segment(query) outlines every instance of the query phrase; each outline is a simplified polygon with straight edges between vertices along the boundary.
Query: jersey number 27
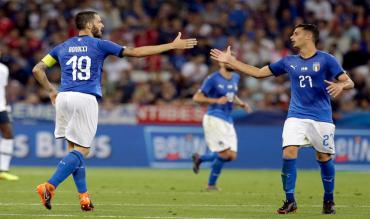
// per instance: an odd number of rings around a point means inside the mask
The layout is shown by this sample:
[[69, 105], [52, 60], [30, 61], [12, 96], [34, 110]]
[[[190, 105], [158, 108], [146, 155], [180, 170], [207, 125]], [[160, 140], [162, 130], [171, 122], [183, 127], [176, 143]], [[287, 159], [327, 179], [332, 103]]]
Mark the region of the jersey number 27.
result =
[[[76, 56], [72, 56], [67, 62], [66, 65], [72, 65], [72, 77], [73, 81], [80, 80], [86, 80], [90, 79], [91, 74], [90, 70], [91, 66], [91, 58], [88, 56], [82, 56], [78, 57], [75, 55]], [[84, 67], [83, 65], [84, 63]]]
[[310, 76], [306, 76], [300, 75], [299, 78], [300, 83], [300, 87], [304, 88], [305, 86], [306, 88], [306, 84], [308, 81], [309, 87], [313, 88], [311, 87], [313, 87], [312, 80]]

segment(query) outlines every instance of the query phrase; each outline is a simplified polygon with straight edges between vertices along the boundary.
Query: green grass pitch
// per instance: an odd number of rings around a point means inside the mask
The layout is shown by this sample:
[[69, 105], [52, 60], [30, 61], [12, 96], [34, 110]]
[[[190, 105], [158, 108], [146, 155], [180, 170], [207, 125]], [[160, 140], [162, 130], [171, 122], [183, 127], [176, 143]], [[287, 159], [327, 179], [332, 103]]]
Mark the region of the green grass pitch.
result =
[[337, 211], [337, 215], [322, 215], [322, 185], [319, 171], [298, 171], [298, 175], [296, 196], [298, 204], [298, 210], [296, 214], [290, 215], [276, 215], [276, 209], [281, 206], [284, 198], [281, 187], [280, 174], [279, 170], [246, 170], [224, 169], [219, 181], [220, 192], [208, 192], [204, 191], [208, 176], [209, 169], [201, 169], [200, 175], [195, 175], [189, 170], [134, 169], [108, 168], [87, 168], [88, 186], [95, 208], [94, 212], [84, 212], [80, 210], [77, 193], [72, 179], [70, 178], [60, 185], [53, 201], [53, 208], [50, 212], [41, 205], [35, 190], [36, 185], [47, 180], [55, 168], [35, 167], [14, 167], [12, 173], [19, 175], [21, 179], [15, 182], [0, 181], [0, 218], [118, 218], [141, 219], [190, 219], [263, 218], [358, 218], [370, 218], [370, 196], [369, 192], [370, 172], [337, 172], [335, 197]]

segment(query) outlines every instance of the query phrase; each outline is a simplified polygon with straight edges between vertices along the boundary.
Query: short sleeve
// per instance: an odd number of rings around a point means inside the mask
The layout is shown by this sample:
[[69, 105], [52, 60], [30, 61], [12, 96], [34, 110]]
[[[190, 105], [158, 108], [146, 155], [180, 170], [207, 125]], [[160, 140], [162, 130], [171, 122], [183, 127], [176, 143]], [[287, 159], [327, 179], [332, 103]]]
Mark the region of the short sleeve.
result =
[[0, 84], [1, 82], [1, 86], [6, 86], [8, 83], [9, 72], [9, 68], [7, 66], [0, 63], [0, 72], [2, 76], [1, 79]]
[[284, 62], [284, 59], [280, 59], [280, 60], [276, 62], [271, 64], [268, 66], [270, 70], [274, 76], [278, 76], [286, 73]]
[[328, 79], [330, 80], [334, 78], [337, 79], [341, 74], [345, 72], [344, 70], [335, 57], [331, 55], [328, 55], [327, 59], [328, 71]]
[[58, 56], [58, 52], [60, 47], [59, 45], [55, 47], [49, 52], [49, 56], [50, 55], [55, 59], [57, 60]]
[[45, 63], [48, 67], [52, 67], [53, 66], [58, 62], [57, 59], [58, 61], [58, 56], [59, 46], [57, 46], [53, 48], [41, 61]]
[[213, 78], [210, 76], [208, 76], [203, 82], [201, 87], [200, 90], [203, 93], [207, 96], [208, 96], [213, 86]]
[[98, 48], [102, 50], [106, 55], [114, 55], [120, 57], [124, 56], [123, 55], [123, 53], [124, 47], [111, 41], [105, 40], [99, 40], [98, 43]]

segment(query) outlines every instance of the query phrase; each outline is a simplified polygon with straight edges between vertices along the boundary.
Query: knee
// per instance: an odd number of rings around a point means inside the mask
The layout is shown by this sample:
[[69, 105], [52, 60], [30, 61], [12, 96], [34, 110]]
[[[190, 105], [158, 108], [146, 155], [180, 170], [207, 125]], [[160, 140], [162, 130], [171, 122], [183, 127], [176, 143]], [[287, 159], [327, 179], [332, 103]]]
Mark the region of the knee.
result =
[[90, 152], [90, 148], [76, 147], [74, 149], [80, 152], [84, 157], [88, 156], [89, 152]]
[[13, 134], [11, 130], [9, 129], [7, 129], [3, 131], [2, 136], [3, 138], [8, 139], [13, 139]]
[[292, 146], [287, 146], [289, 147], [285, 147], [283, 150], [283, 158], [292, 159], [298, 158], [297, 157], [298, 153], [298, 147]]
[[86, 151], [85, 149], [83, 153], [84, 157], [85, 157], [89, 155], [90, 151], [90, 149], [86, 149]]
[[237, 156], [237, 153], [233, 152], [235, 153], [230, 153], [229, 157], [230, 161], [236, 160]]
[[321, 162], [325, 162], [331, 159], [331, 155], [329, 154], [328, 154], [317, 152], [316, 156], [317, 160]]
[[221, 153], [219, 153], [219, 156], [226, 160], [231, 161], [235, 160], [237, 157], [237, 153], [233, 151], [229, 150], [225, 151]]

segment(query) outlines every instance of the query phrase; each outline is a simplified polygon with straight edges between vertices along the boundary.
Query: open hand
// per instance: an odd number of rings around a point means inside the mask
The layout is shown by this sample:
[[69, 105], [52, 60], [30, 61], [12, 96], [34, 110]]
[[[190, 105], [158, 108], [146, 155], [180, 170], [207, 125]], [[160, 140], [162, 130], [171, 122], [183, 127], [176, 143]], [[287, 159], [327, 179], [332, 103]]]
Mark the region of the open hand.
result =
[[193, 48], [196, 44], [197, 46], [197, 42], [196, 38], [185, 39], [181, 39], [181, 32], [179, 32], [177, 36], [173, 42], [172, 42], [174, 50], [175, 49], [186, 49]]
[[211, 58], [217, 61], [224, 63], [229, 63], [232, 59], [236, 59], [235, 58], [231, 53], [231, 46], [228, 46], [226, 52], [224, 52], [218, 49], [211, 49], [210, 55], [211, 53]]
[[325, 80], [324, 81], [327, 85], [328, 83], [328, 87], [326, 89], [330, 96], [332, 96], [334, 98], [338, 96], [343, 90], [343, 86], [341, 84]]
[[247, 103], [246, 104], [245, 102], [243, 107], [245, 111], [249, 113], [253, 112], [253, 110], [251, 106]]

